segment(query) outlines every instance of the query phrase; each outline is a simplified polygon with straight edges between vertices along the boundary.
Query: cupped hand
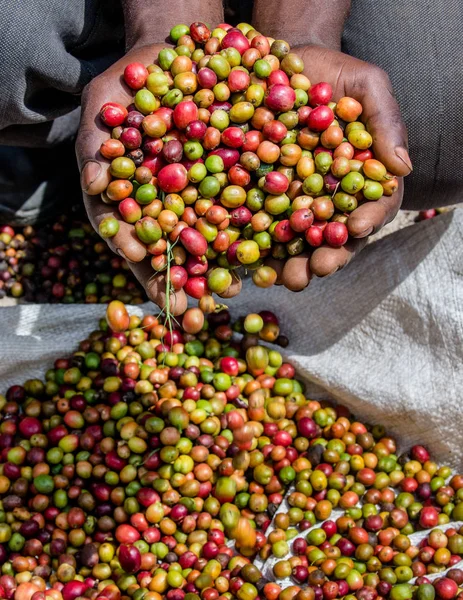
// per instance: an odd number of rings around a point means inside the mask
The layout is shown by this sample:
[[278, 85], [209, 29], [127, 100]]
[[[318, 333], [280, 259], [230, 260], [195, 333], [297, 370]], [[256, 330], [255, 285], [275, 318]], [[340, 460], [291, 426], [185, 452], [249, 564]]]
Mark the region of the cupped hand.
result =
[[[304, 72], [312, 84], [325, 81], [332, 85], [334, 102], [345, 96], [353, 97], [363, 105], [363, 111], [360, 118], [373, 138], [372, 149], [376, 158], [382, 162], [391, 173], [401, 178], [409, 174], [412, 168], [408, 153], [407, 132], [401, 116], [399, 107], [394, 97], [390, 80], [386, 73], [378, 67], [337, 51], [317, 46], [307, 46], [293, 49], [303, 59], [305, 67]], [[399, 178], [399, 190], [391, 196], [384, 196], [377, 201], [364, 203], [350, 214], [348, 222], [350, 237], [348, 243], [344, 247], [336, 248], [322, 246], [314, 250], [310, 256], [292, 258], [278, 268], [278, 282], [295, 291], [303, 289], [308, 283], [312, 274], [321, 277], [332, 274], [347, 264], [366, 244], [368, 236], [378, 231], [386, 224], [393, 220], [401, 205], [403, 193], [403, 181]]]
[[[166, 280], [164, 274], [155, 275], [150, 263], [145, 247], [136, 236], [134, 226], [123, 221], [120, 217], [116, 203], [113, 207], [102, 202], [100, 195], [106, 188], [111, 178], [109, 171], [109, 162], [99, 152], [100, 145], [111, 136], [111, 131], [100, 121], [99, 110], [104, 103], [111, 101], [127, 106], [132, 102], [133, 93], [122, 80], [122, 74], [126, 65], [132, 62], [140, 62], [146, 65], [153, 63], [159, 52], [166, 45], [150, 45], [133, 50], [92, 81], [85, 89], [82, 99], [82, 116], [76, 144], [76, 151], [79, 168], [81, 172], [81, 184], [84, 203], [92, 225], [98, 231], [99, 224], [105, 217], [112, 216], [119, 220], [120, 225], [119, 232], [110, 239], [106, 240], [111, 249], [127, 260], [130, 268], [146, 291], [149, 298], [159, 306], [164, 308], [166, 301]], [[187, 306], [187, 297], [182, 290], [170, 296], [171, 313], [175, 315], [182, 314]]]

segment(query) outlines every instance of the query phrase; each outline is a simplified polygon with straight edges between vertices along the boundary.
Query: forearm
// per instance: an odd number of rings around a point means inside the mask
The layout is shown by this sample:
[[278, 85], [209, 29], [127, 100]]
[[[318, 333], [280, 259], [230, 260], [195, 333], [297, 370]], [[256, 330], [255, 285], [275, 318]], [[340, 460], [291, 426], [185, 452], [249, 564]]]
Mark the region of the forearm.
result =
[[351, 0], [287, 0], [283, 2], [279, 0], [254, 0], [253, 24], [256, 29], [265, 35], [278, 39], [283, 39], [293, 46], [311, 44], [329, 47], [338, 50], [340, 49], [343, 28], [350, 9]]
[[189, 0], [170, 0], [166, 2], [159, 0], [122, 0], [126, 33], [126, 49], [130, 49], [150, 43], [163, 43], [172, 27], [177, 24], [182, 23], [189, 25], [196, 21], [202, 21], [214, 27], [223, 21], [223, 9], [221, 0], [197, 0], [193, 2]]

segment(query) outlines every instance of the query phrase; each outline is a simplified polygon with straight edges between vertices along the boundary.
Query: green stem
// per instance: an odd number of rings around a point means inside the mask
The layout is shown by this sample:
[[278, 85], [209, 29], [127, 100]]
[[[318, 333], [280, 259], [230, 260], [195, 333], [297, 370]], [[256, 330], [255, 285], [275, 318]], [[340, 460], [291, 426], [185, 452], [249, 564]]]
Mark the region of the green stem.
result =
[[170, 305], [171, 283], [171, 277], [170, 273], [172, 256], [171, 252], [171, 245], [169, 240], [167, 240], [167, 260], [166, 283], [166, 318], [170, 321], [171, 316], [170, 309]]
[[[172, 243], [167, 238], [167, 251], [166, 249], [167, 259], [166, 277], [165, 290], [166, 298], [164, 307], [159, 314], [158, 318], [164, 315], [164, 324], [168, 329], [172, 336], [173, 328], [173, 322], [178, 324], [176, 320], [172, 315], [171, 310], [171, 302], [170, 297], [172, 293], [174, 293], [171, 280], [171, 264], [174, 259], [172, 251], [178, 240]], [[161, 191], [159, 198], [164, 204], [165, 193]]]

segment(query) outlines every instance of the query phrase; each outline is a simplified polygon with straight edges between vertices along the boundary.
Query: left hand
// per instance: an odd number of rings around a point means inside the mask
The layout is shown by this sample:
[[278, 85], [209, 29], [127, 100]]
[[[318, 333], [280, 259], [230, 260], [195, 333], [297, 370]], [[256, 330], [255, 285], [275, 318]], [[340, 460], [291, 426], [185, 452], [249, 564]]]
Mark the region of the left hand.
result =
[[372, 148], [376, 158], [382, 162], [390, 172], [399, 177], [399, 190], [391, 196], [383, 196], [378, 201], [364, 203], [350, 214], [348, 222], [350, 238], [346, 245], [340, 248], [333, 248], [325, 245], [314, 250], [309, 258], [300, 256], [291, 258], [284, 263], [272, 260], [272, 266], [276, 267], [279, 275], [278, 282], [295, 291], [303, 289], [308, 283], [312, 274], [323, 277], [331, 274], [342, 268], [366, 245], [368, 236], [378, 231], [386, 224], [393, 220], [401, 205], [403, 193], [403, 182], [401, 178], [411, 172], [412, 168], [408, 153], [407, 132], [401, 117], [399, 107], [394, 97], [390, 81], [386, 73], [378, 67], [337, 51], [317, 46], [304, 46], [293, 50], [303, 58], [305, 66], [304, 73], [312, 83], [326, 81], [332, 85], [334, 102], [344, 96], [353, 97], [363, 105], [363, 111], [360, 118], [373, 138]]

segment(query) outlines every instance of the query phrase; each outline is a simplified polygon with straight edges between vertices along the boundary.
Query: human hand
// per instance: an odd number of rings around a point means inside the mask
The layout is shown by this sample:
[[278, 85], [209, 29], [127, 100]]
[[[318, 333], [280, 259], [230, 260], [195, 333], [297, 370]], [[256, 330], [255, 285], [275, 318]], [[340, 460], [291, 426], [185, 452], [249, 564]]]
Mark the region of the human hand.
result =
[[[305, 66], [304, 73], [313, 84], [322, 81], [328, 81], [333, 86], [333, 100], [338, 100], [344, 96], [353, 97], [363, 105], [363, 111], [360, 118], [373, 138], [373, 150], [376, 158], [382, 162], [390, 172], [401, 178], [411, 172], [412, 168], [408, 154], [407, 134], [405, 126], [401, 118], [399, 107], [394, 97], [390, 80], [384, 71], [375, 66], [337, 51], [318, 46], [304, 46], [292, 50], [303, 58]], [[297, 256], [283, 263], [279, 261], [271, 261], [279, 274], [278, 282], [295, 291], [301, 290], [309, 283], [311, 274], [322, 277], [332, 274], [343, 267], [366, 245], [368, 236], [378, 231], [386, 224], [393, 220], [401, 205], [403, 193], [403, 181], [399, 178], [399, 189], [391, 196], [384, 196], [377, 201], [364, 203], [349, 215], [348, 227], [351, 238], [345, 246], [338, 248], [322, 246], [314, 250], [311, 256]]]
[[[76, 151], [79, 168], [81, 172], [81, 184], [84, 203], [92, 225], [98, 231], [99, 223], [109, 215], [119, 220], [120, 227], [118, 233], [113, 237], [106, 240], [112, 250], [127, 260], [130, 268], [145, 290], [149, 298], [159, 306], [164, 308], [166, 301], [166, 278], [163, 273], [156, 275], [151, 266], [145, 246], [136, 236], [134, 225], [122, 221], [115, 203], [114, 208], [101, 200], [100, 195], [106, 188], [111, 178], [109, 171], [110, 162], [100, 154], [99, 149], [102, 143], [110, 137], [110, 130], [100, 122], [99, 112], [102, 105], [109, 100], [127, 106], [132, 102], [133, 92], [124, 83], [121, 76], [126, 65], [133, 62], [140, 62], [147, 65], [153, 62], [165, 44], [144, 46], [133, 50], [92, 81], [85, 89], [82, 99], [82, 117], [76, 144]], [[187, 306], [185, 291], [181, 290], [170, 297], [170, 309], [173, 315], [183, 314]]]

